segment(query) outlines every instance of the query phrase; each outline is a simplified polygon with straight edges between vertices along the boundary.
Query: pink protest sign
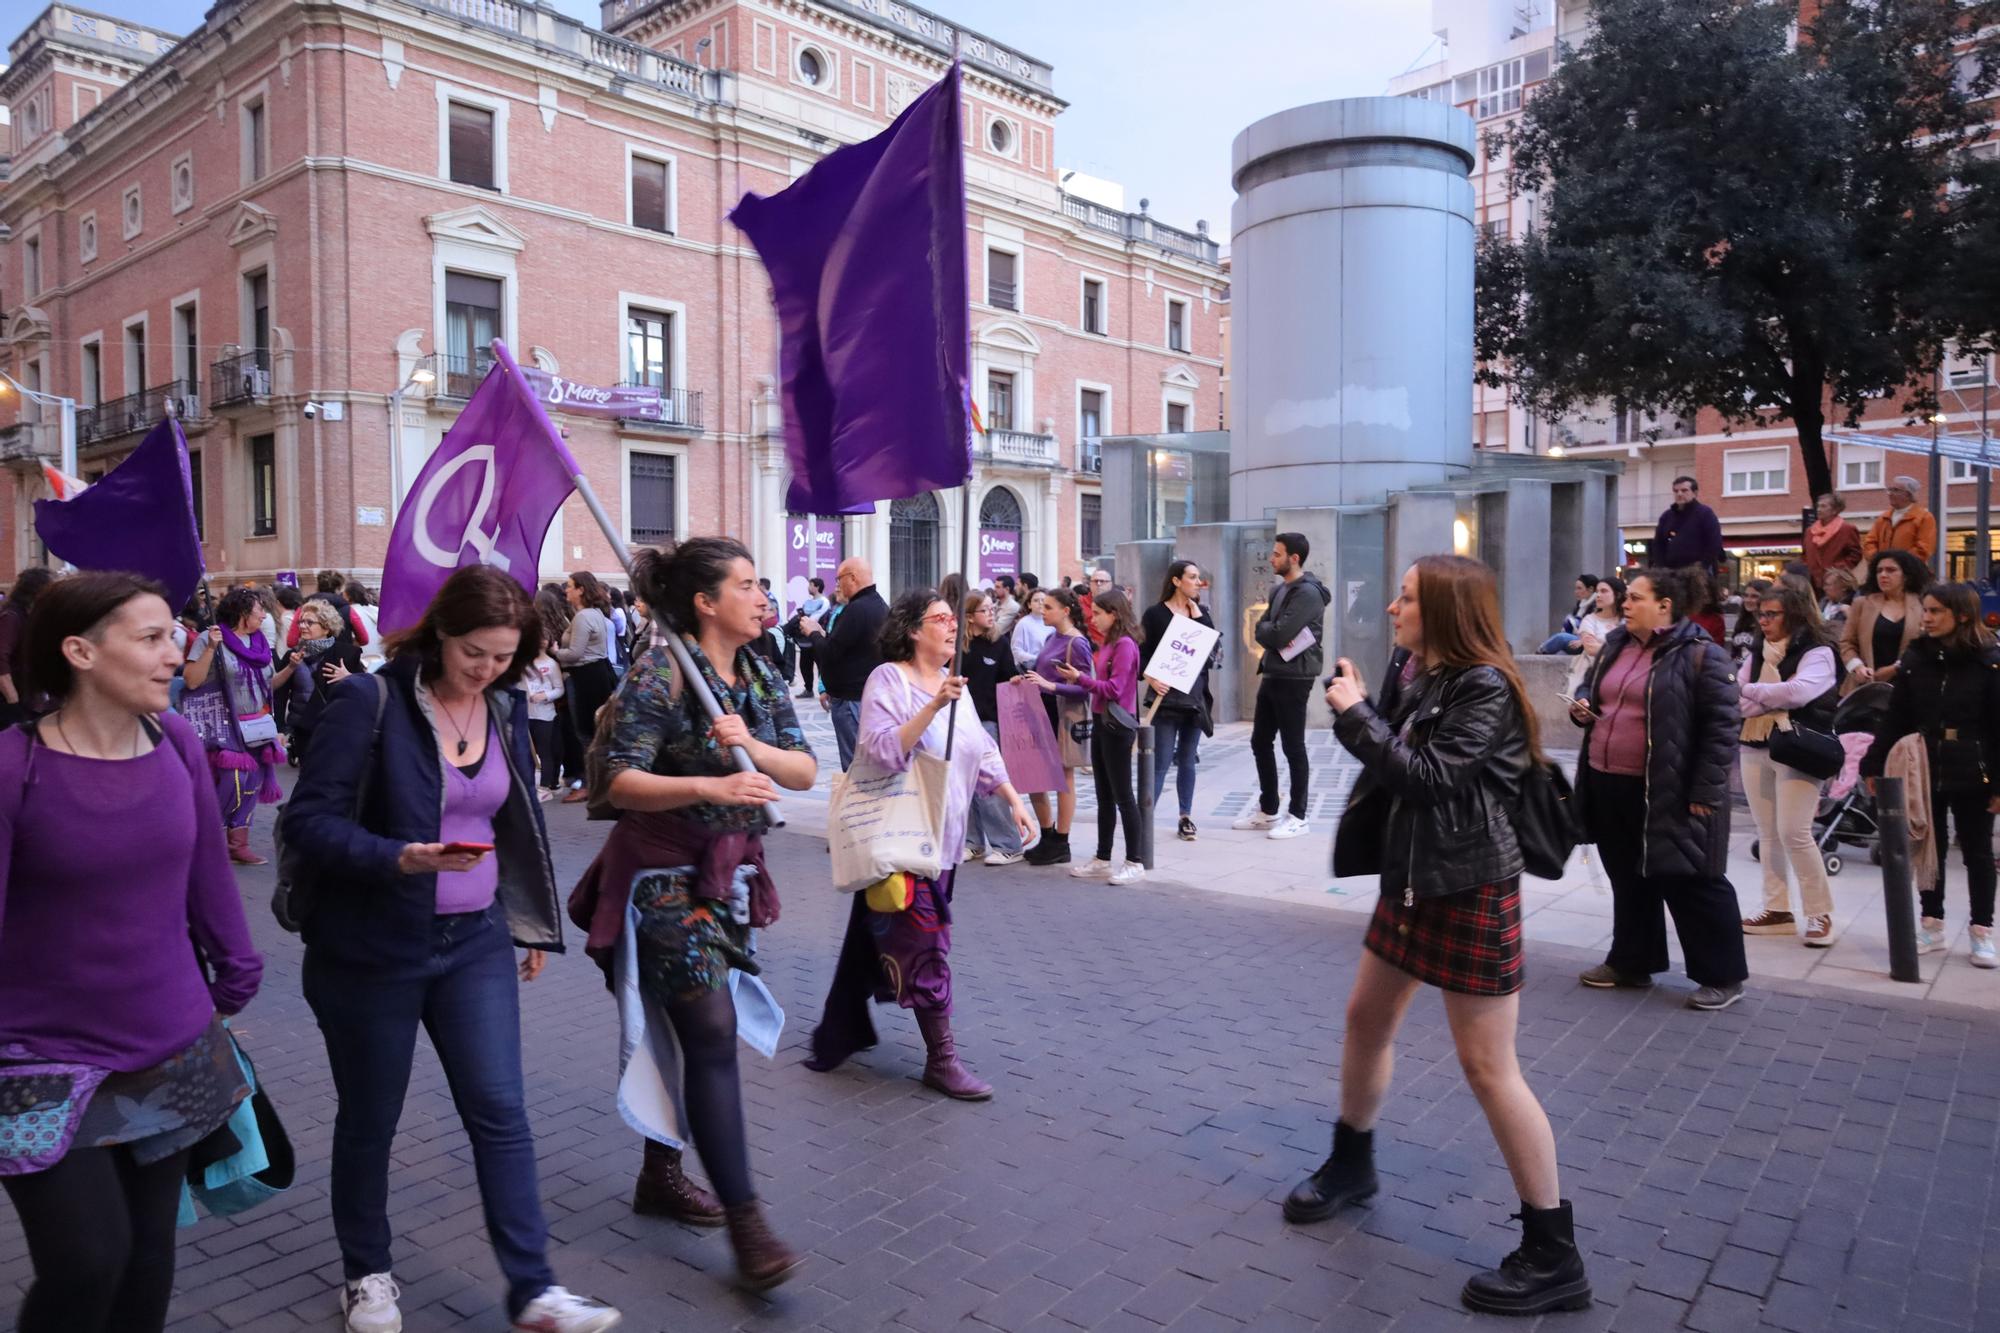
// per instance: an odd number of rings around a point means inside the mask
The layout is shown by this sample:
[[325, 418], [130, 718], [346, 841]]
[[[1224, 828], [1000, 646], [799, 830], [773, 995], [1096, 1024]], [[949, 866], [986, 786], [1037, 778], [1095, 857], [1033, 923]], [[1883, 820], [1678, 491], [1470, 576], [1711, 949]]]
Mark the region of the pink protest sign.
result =
[[1069, 790], [1055, 734], [1038, 687], [1018, 679], [999, 683], [995, 688], [1002, 757], [1015, 790], [1025, 793]]

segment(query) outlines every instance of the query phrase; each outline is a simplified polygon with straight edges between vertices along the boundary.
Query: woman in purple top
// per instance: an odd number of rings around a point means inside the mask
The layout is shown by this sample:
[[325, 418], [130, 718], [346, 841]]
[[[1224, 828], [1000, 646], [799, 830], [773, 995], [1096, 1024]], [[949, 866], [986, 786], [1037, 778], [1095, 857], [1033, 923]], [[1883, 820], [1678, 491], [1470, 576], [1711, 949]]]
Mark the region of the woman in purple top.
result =
[[[0, 732], [0, 807], [11, 852], [0, 872], [0, 1177], [21, 1221], [36, 1275], [18, 1317], [21, 1333], [155, 1333], [164, 1326], [173, 1284], [175, 1224], [190, 1148], [221, 1126], [248, 1091], [218, 1016], [237, 1013], [257, 991], [263, 963], [250, 940], [200, 742], [183, 720], [165, 711], [177, 661], [171, 612], [157, 585], [126, 574], [88, 573], [57, 582], [40, 596], [24, 653], [27, 675], [57, 706], [36, 724]], [[115, 837], [78, 837], [78, 812]]]
[[1077, 770], [1090, 762], [1088, 740], [1078, 740], [1070, 728], [1088, 720], [1088, 693], [1078, 684], [1065, 682], [1057, 676], [1059, 666], [1088, 667], [1092, 662], [1090, 641], [1083, 635], [1083, 615], [1078, 595], [1066, 588], [1044, 590], [1043, 617], [1051, 632], [1038, 654], [1033, 668], [1021, 677], [1044, 691], [1064, 768], [1064, 788], [1056, 794], [1053, 824], [1050, 818], [1048, 793], [1033, 793], [1031, 798], [1040, 827], [1040, 840], [1026, 852], [1024, 860], [1031, 865], [1065, 864], [1071, 860], [1069, 834], [1075, 810]]
[[808, 1067], [824, 1073], [876, 1041], [867, 1005], [871, 989], [877, 1002], [893, 1001], [914, 1012], [929, 1053], [922, 1082], [961, 1101], [989, 1099], [993, 1089], [959, 1063], [951, 1028], [950, 911], [955, 868], [962, 857], [967, 816], [974, 796], [995, 794], [1007, 801], [1024, 840], [1032, 830], [1028, 809], [1010, 783], [995, 740], [981, 726], [962, 677], [948, 674], [956, 646], [957, 616], [934, 589], [904, 592], [892, 605], [879, 639], [883, 662], [868, 678], [862, 695], [855, 760], [889, 772], [904, 771], [919, 748], [941, 757], [951, 747], [941, 830], [940, 863], [946, 867], [936, 879], [897, 876], [883, 883], [895, 893], [898, 879], [907, 878], [907, 898], [889, 907], [874, 888], [854, 895], [849, 926]]
[[185, 687], [178, 708], [202, 737], [214, 775], [218, 802], [227, 833], [230, 859], [238, 864], [261, 865], [266, 860], [249, 850], [249, 832], [257, 804], [277, 804], [283, 796], [275, 773], [284, 760], [274, 704], [275, 695], [287, 686], [303, 654], [292, 650], [280, 669], [274, 670], [273, 647], [260, 628], [267, 614], [254, 589], [236, 588], [224, 596], [217, 609], [217, 624], [195, 644], [184, 671]]
[[[1056, 668], [1066, 683], [1084, 688], [1091, 701], [1093, 720], [1091, 736], [1092, 768], [1098, 807], [1098, 843], [1093, 860], [1070, 869], [1074, 878], [1107, 878], [1114, 885], [1128, 885], [1143, 879], [1145, 867], [1137, 857], [1138, 814], [1132, 760], [1136, 738], [1136, 699], [1141, 660], [1137, 643], [1138, 624], [1125, 593], [1114, 588], [1094, 596], [1091, 626], [1103, 640], [1096, 653], [1094, 678], [1066, 664]], [[1122, 819], [1126, 858], [1121, 866], [1111, 861], [1114, 829]], [[1106, 715], [1115, 707], [1123, 710], [1126, 726], [1111, 722]]]
[[[554, 1284], [521, 1069], [518, 983], [540, 975], [547, 952], [562, 950], [556, 885], [535, 785], [525, 701], [516, 684], [540, 649], [540, 622], [522, 587], [496, 569], [475, 565], [452, 574], [414, 627], [388, 637], [383, 669], [337, 683], [282, 820], [288, 847], [316, 868], [322, 885], [302, 923], [304, 993], [322, 1031], [338, 1101], [328, 1188], [345, 1274], [343, 1305], [348, 1333], [392, 1333], [401, 1327], [388, 1212], [390, 1154], [422, 1026], [437, 1054], [470, 1141], [487, 1230], [504, 1277], [512, 1326], [527, 1333], [596, 1333], [619, 1323], [619, 1313]], [[516, 973], [514, 946], [528, 950]]]

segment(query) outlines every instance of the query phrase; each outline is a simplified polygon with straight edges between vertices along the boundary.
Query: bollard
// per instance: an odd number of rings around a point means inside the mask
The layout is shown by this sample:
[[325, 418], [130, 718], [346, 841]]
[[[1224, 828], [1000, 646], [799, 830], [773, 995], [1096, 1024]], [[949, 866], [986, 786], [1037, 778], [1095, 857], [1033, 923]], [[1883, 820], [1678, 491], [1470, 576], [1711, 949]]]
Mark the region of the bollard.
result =
[[1137, 827], [1134, 831], [1139, 843], [1134, 855], [1150, 872], [1154, 867], [1154, 840], [1155, 734], [1154, 727], [1148, 719], [1138, 727], [1136, 745]]
[[1902, 778], [1876, 778], [1874, 801], [1883, 876], [1883, 889], [1891, 978], [1902, 983], [1921, 981], [1916, 944], [1915, 902], [1911, 880], [1908, 827]]

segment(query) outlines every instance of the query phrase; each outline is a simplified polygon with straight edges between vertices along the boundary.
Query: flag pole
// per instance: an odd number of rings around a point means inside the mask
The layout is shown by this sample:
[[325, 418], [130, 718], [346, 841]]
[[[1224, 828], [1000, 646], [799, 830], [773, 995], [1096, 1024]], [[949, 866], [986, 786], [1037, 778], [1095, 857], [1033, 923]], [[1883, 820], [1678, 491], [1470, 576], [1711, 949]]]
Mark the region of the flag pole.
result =
[[[724, 714], [718, 701], [694, 663], [680, 632], [668, 618], [666, 608], [652, 607], [653, 614], [666, 626], [667, 632], [662, 636], [679, 669], [711, 721], [719, 721]], [[578, 470], [571, 479], [628, 575], [631, 571], [632, 561], [625, 542], [585, 476]], [[737, 770], [748, 773], [758, 771], [747, 750], [740, 746], [730, 746], [729, 751]], [[785, 822], [779, 804], [775, 801], [766, 803], [765, 812], [773, 828], [783, 827]]]
[[[972, 592], [973, 582], [970, 576], [971, 554], [971, 506], [972, 478], [969, 474], [961, 488], [961, 564], [960, 575], [966, 594]], [[956, 678], [962, 674], [962, 665], [966, 641], [966, 626], [963, 620], [963, 598], [959, 606], [949, 608], [956, 620], [957, 628], [951, 675]], [[947, 742], [944, 757], [948, 764], [952, 755], [958, 709], [955, 704], [948, 715]]]

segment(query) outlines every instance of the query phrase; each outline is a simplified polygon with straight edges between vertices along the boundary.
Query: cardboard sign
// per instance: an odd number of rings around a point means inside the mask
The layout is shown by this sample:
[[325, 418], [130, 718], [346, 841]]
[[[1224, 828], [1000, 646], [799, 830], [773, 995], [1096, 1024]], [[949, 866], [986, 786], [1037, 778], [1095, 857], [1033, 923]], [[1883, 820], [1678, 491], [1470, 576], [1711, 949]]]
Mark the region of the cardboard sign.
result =
[[1001, 754], [1013, 786], [1021, 793], [1068, 791], [1067, 780], [1056, 738], [1040, 688], [1021, 679], [998, 682], [996, 696]]
[[1192, 693], [1220, 637], [1219, 632], [1185, 616], [1175, 615], [1146, 668], [1144, 675], [1153, 680], [1183, 693]]

